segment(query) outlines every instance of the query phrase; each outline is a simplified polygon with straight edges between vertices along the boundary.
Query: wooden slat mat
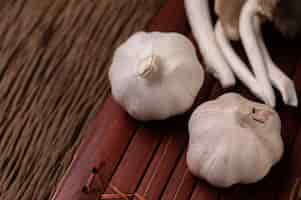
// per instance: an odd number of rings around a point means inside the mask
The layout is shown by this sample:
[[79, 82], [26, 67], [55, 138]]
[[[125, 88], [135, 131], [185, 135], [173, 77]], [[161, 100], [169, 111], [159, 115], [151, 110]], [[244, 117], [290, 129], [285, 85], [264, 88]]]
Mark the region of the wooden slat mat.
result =
[[[188, 199], [197, 200], [261, 200], [265, 199], [272, 200], [289, 200], [298, 198], [300, 187], [301, 162], [300, 153], [301, 138], [300, 119], [300, 108], [292, 108], [282, 105], [278, 94], [278, 105], [277, 110], [281, 116], [282, 124], [282, 135], [285, 142], [285, 155], [281, 162], [259, 183], [248, 185], [237, 185], [228, 189], [218, 189], [209, 185], [204, 181], [194, 178], [189, 172], [186, 165], [186, 148], [188, 136], [187, 129], [187, 120], [190, 113], [161, 122], [139, 123], [127, 115], [116, 103], [110, 95], [94, 120], [90, 125], [69, 169], [57, 190], [56, 194], [53, 199], [60, 200], [72, 199], [77, 200], [96, 200], [102, 197], [124, 199], [139, 199], [154, 200], [158, 199], [171, 200], [184, 200]], [[268, 26], [264, 34], [270, 51], [278, 66], [294, 80], [300, 98], [301, 90], [301, 76], [300, 41], [286, 41]], [[183, 0], [168, 0], [158, 16], [153, 19], [147, 29], [149, 31], [176, 31], [184, 34], [193, 40], [185, 16]], [[249, 91], [239, 83], [235, 87], [226, 91], [222, 89], [217, 81], [207, 74], [205, 84], [201, 90], [196, 105], [208, 100], [213, 99], [227, 91], [236, 91], [253, 100], [255, 98], [247, 92]], [[234, 44], [238, 51], [243, 52], [240, 44]]]
[[119, 44], [135, 31], [142, 29], [163, 4], [164, 0], [129, 0], [125, 1], [117, 0], [1, 0], [0, 5], [0, 162], [0, 200], [41, 200], [48, 199], [67, 168], [78, 145], [85, 125], [98, 109], [109, 91], [109, 85], [107, 79], [107, 71], [113, 51]]

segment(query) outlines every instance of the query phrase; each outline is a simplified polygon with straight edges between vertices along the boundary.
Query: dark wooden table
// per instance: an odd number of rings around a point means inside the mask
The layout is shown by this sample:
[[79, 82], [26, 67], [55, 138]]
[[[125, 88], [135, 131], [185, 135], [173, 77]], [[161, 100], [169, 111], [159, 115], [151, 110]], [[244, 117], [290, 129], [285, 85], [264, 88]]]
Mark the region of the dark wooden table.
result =
[[[249, 185], [237, 185], [228, 189], [219, 189], [211, 186], [205, 182], [194, 177], [189, 172], [186, 165], [186, 149], [188, 136], [187, 129], [187, 120], [190, 113], [162, 122], [139, 123], [127, 115], [116, 103], [111, 96], [108, 97], [94, 121], [90, 126], [68, 172], [58, 188], [54, 199], [60, 200], [99, 199], [101, 195], [108, 197], [112, 194], [139, 194], [133, 199], [141, 199], [154, 200], [158, 199], [171, 200], [183, 200], [187, 199], [198, 200], [214, 200], [221, 199], [254, 200], [273, 199], [286, 200], [299, 199], [298, 194], [300, 187], [301, 157], [300, 153], [301, 133], [299, 128], [301, 115], [300, 107], [296, 108], [287, 107], [281, 104], [281, 99], [278, 94], [278, 105], [277, 110], [281, 116], [282, 124], [282, 135], [285, 142], [285, 154], [283, 158], [261, 182]], [[300, 45], [299, 41], [288, 41], [284, 39], [274, 30], [268, 25], [264, 34], [272, 56], [280, 68], [294, 80], [299, 96], [301, 93], [301, 70]], [[183, 0], [169, 0], [158, 16], [154, 18], [148, 27], [146, 31], [160, 31], [164, 32], [175, 31], [186, 35], [193, 40], [185, 15]], [[207, 74], [205, 83], [200, 92], [196, 105], [208, 100], [213, 99], [227, 91], [236, 91], [249, 98], [255, 99], [239, 82], [234, 88], [223, 90], [215, 79]], [[239, 44], [234, 44], [238, 51], [242, 52]]]

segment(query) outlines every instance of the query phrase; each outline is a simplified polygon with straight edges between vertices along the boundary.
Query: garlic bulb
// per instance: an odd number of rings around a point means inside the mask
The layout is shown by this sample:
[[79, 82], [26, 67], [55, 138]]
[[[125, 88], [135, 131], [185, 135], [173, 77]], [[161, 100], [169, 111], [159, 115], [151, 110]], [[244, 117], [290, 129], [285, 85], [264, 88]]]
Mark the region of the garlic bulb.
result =
[[203, 104], [194, 111], [189, 122], [189, 132], [190, 136], [187, 157], [187, 163], [190, 170], [193, 174], [206, 180], [212, 184], [221, 187], [228, 187], [237, 183], [252, 183], [258, 181], [264, 177], [275, 163], [279, 161], [283, 153], [283, 144], [280, 133], [281, 131], [281, 124], [280, 119], [276, 112], [270, 107], [266, 105], [250, 101], [235, 93], [228, 93], [214, 100]]
[[198, 60], [194, 46], [185, 36], [177, 33], [167, 33], [151, 32], [153, 33], [138, 32], [131, 37], [117, 49], [114, 55], [112, 64], [109, 71], [109, 77], [111, 85], [113, 97], [130, 115], [139, 120], [161, 120], [187, 111], [192, 105], [199, 90], [203, 84], [204, 74], [202, 67]]

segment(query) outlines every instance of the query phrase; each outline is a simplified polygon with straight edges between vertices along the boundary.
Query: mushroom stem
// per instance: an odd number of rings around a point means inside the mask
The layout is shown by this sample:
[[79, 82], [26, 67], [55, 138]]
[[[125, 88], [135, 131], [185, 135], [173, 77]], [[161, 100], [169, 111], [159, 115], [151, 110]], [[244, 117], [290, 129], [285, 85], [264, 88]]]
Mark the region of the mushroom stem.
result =
[[256, 29], [257, 39], [261, 49], [267, 66], [268, 72], [269, 77], [274, 87], [278, 89], [282, 96], [282, 98], [285, 104], [292, 106], [297, 106], [298, 104], [298, 100], [296, 90], [293, 81], [286, 76], [276, 65], [271, 58], [265, 45], [261, 30], [259, 17], [256, 17], [254, 21], [255, 27]]
[[[249, 71], [247, 66], [246, 65], [239, 57], [235, 52], [232, 47], [226, 35], [222, 25], [220, 21], [219, 20], [216, 24], [215, 29], [216, 38], [219, 45], [232, 70], [239, 80], [249, 88], [252, 93], [260, 99], [264, 101], [266, 100], [262, 90], [256, 79], [253, 74]], [[267, 103], [269, 102], [264, 102]]]
[[227, 87], [231, 86], [235, 84], [235, 78], [226, 61], [218, 47], [214, 34], [212, 22], [210, 16], [209, 9], [208, 0], [185, 0], [185, 5], [186, 11], [191, 28], [198, 45], [201, 53], [207, 66], [207, 70], [215, 76], [221, 83], [222, 87]]
[[138, 68], [138, 75], [142, 78], [146, 79], [158, 69], [158, 65], [159, 57], [155, 55], [150, 55], [152, 56], [149, 56], [144, 59], [143, 59]]
[[275, 106], [275, 100], [276, 102], [275, 94], [271, 85], [268, 75], [263, 55], [261, 53], [259, 45], [257, 42], [255, 30], [254, 25], [254, 18], [258, 13], [258, 2], [254, 0], [247, 0], [243, 7], [240, 17], [239, 26], [240, 33], [242, 41], [244, 47], [252, 68], [256, 77], [260, 84], [260, 87], [262, 87], [266, 100], [270, 106]]

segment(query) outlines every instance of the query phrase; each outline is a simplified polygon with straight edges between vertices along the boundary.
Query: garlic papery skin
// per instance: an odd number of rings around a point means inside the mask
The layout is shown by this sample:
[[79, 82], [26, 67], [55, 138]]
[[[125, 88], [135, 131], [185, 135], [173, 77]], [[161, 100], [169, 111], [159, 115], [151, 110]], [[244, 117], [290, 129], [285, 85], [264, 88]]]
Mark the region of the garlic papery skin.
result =
[[161, 120], [186, 112], [192, 105], [204, 81], [204, 72], [202, 67], [197, 58], [196, 50], [190, 40], [178, 33], [167, 33], [153, 32], [149, 33], [143, 32], [138, 32], [131, 37], [120, 46], [115, 52], [109, 72], [109, 78], [114, 99], [134, 118], [142, 121], [155, 120]]
[[250, 101], [236, 93], [228, 93], [212, 101], [207, 102], [199, 106], [193, 113], [189, 121], [189, 144], [187, 154], [187, 163], [188, 167], [193, 174], [208, 181], [210, 183], [219, 187], [228, 187], [238, 183], [248, 184], [256, 182], [262, 179], [270, 171], [271, 167], [281, 159], [283, 152], [283, 144], [281, 136], [281, 122], [277, 113], [270, 107], [266, 105]]

